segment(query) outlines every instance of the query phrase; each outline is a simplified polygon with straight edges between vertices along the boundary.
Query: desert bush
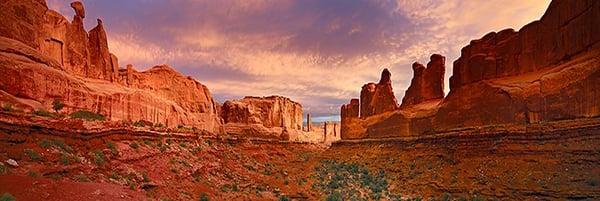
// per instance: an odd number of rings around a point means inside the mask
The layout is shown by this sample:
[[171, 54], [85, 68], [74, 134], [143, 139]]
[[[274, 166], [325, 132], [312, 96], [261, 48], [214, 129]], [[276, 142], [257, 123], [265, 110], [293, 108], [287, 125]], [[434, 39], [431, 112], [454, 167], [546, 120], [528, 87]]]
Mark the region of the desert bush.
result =
[[51, 117], [55, 116], [51, 113], [43, 109], [38, 109], [40, 110], [35, 110], [33, 113], [34, 115], [42, 117]]
[[53, 108], [57, 113], [64, 108], [65, 105], [58, 99], [55, 99], [52, 104], [53, 106]]
[[109, 148], [110, 149], [112, 154], [114, 155], [118, 155], [118, 151], [116, 146], [114, 142], [110, 141], [109, 140], [106, 144], [107, 148]]
[[131, 142], [129, 145], [130, 147], [134, 149], [138, 149], [139, 148], [139, 144], [136, 142]]
[[71, 118], [82, 119], [88, 121], [104, 121], [105, 119], [105, 117], [103, 115], [96, 113], [84, 110], [80, 110], [72, 113], [70, 115]]
[[208, 201], [210, 200], [208, 195], [205, 193], [201, 193], [199, 199], [199, 201]]
[[41, 155], [34, 150], [32, 149], [25, 149], [24, 151], [26, 155], [31, 159], [29, 160], [36, 161], [40, 161], [42, 159]]
[[79, 182], [89, 182], [90, 180], [87, 176], [83, 174], [80, 174], [75, 176], [75, 180]]
[[38, 143], [37, 143], [40, 147], [45, 148], [50, 148], [48, 147], [52, 146], [52, 142], [46, 139], [41, 139], [43, 140], [38, 141]]
[[106, 159], [104, 153], [100, 150], [95, 150], [92, 154], [94, 161], [96, 165], [100, 165], [104, 164]]
[[61, 154], [61, 155], [59, 159], [60, 162], [64, 165], [69, 165], [71, 161], [70, 162], [70, 158], [68, 154], [62, 153]]
[[165, 126], [161, 123], [157, 123], [153, 126], [157, 128], [161, 128]]
[[144, 127], [145, 125], [146, 124], [142, 121], [137, 121], [133, 123], [133, 126], [136, 127]]
[[285, 195], [281, 195], [279, 198], [279, 201], [290, 201], [290, 198], [289, 197]]
[[57, 138], [52, 140], [52, 145], [56, 146], [57, 147], [62, 150], [70, 153], [73, 152], [73, 148], [65, 143], [64, 140]]
[[4, 195], [3, 193], [1, 197], [0, 195], [0, 201], [14, 201], [17, 199], [14, 196], [9, 193], [4, 193]]

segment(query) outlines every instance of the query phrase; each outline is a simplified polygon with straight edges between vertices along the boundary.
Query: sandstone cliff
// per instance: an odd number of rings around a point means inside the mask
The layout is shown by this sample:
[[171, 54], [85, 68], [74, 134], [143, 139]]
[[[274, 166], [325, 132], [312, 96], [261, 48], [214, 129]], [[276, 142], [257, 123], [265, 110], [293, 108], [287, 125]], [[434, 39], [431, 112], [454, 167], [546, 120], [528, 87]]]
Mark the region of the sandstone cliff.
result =
[[380, 114], [386, 112], [393, 111], [399, 108], [397, 101], [393, 92], [391, 80], [391, 74], [388, 69], [384, 69], [381, 75], [380, 81], [376, 84], [374, 83], [370, 83], [366, 84], [362, 87], [360, 99], [360, 117], [368, 117], [373, 115]]
[[2, 102], [10, 102], [16, 105], [23, 106], [25, 110], [50, 110], [53, 100], [59, 100], [65, 104], [65, 108], [60, 112], [68, 113], [80, 110], [87, 110], [102, 114], [109, 120], [137, 121], [142, 120], [174, 127], [181, 125], [193, 126], [212, 132], [219, 132], [221, 127], [216, 104], [206, 86], [189, 77], [184, 76], [165, 65], [154, 67], [146, 72], [137, 72], [130, 66], [126, 69], [119, 69], [117, 57], [109, 52], [106, 33], [102, 21], [98, 19], [98, 25], [89, 32], [84, 31], [83, 20], [85, 12], [82, 2], [75, 2], [70, 5], [75, 11], [74, 19], [70, 22], [58, 13], [48, 9], [44, 0], [9, 0], [0, 2], [1, 13], [0, 28], [0, 69], [4, 76], [0, 81], [0, 94]]
[[445, 63], [445, 57], [439, 54], [435, 54], [430, 57], [430, 61], [427, 65], [427, 68], [416, 61], [412, 66], [414, 73], [413, 78], [409, 87], [406, 92], [402, 102], [402, 107], [418, 104], [426, 101], [444, 99], [444, 85]]
[[[387, 112], [365, 118], [358, 118], [353, 112], [356, 106], [352, 104], [342, 106], [342, 138], [348, 139], [398, 137], [407, 136], [416, 136], [470, 127], [523, 125], [567, 119], [596, 118], [600, 115], [600, 69], [600, 28], [600, 2], [588, 0], [582, 1], [554, 0], [542, 18], [525, 26], [518, 33], [510, 29], [488, 34], [478, 40], [473, 41], [461, 51], [461, 56], [454, 64], [453, 74], [450, 80], [450, 93], [443, 100], [443, 84], [444, 57], [433, 55], [426, 69], [417, 63], [413, 67], [415, 75], [403, 101], [401, 109]], [[433, 72], [427, 75], [430, 68]]]
[[225, 123], [259, 124], [268, 128], [275, 127], [282, 127], [296, 130], [300, 130], [302, 127], [302, 106], [298, 103], [293, 101], [288, 98], [279, 96], [271, 96], [267, 97], [246, 97], [240, 100], [230, 100], [225, 102], [221, 108], [221, 116]]

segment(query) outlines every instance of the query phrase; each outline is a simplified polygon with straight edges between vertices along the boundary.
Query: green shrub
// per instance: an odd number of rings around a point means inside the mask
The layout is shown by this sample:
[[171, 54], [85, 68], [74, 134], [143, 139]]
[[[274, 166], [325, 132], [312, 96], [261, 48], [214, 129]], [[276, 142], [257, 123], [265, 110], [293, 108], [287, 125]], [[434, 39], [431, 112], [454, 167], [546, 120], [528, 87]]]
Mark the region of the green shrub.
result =
[[142, 175], [143, 181], [146, 182], [150, 182], [151, 181], [146, 172], [143, 172]]
[[87, 176], [83, 174], [80, 174], [75, 176], [75, 180], [79, 182], [89, 182], [90, 180]]
[[4, 174], [7, 170], [7, 167], [2, 164], [0, 164], [0, 174]]
[[281, 195], [279, 198], [279, 201], [290, 201], [290, 198], [289, 197], [285, 195]]
[[0, 195], [0, 201], [14, 201], [17, 199], [9, 193], [4, 193], [4, 195], [3, 193], [1, 197]]
[[41, 155], [34, 150], [32, 149], [25, 149], [24, 151], [26, 154], [30, 159], [30, 160], [35, 161], [40, 161], [41, 159]]
[[161, 128], [165, 126], [161, 123], [157, 123], [153, 126], [157, 128]]
[[55, 116], [51, 113], [45, 110], [41, 109], [39, 110], [37, 110], [33, 112], [34, 115], [42, 117], [51, 117]]
[[326, 199], [326, 201], [343, 201], [343, 199], [341, 193], [337, 192], [333, 192], [333, 193], [329, 195]]
[[95, 150], [93, 154], [94, 161], [96, 165], [100, 165], [104, 164], [106, 159], [104, 153], [100, 150]]
[[96, 113], [88, 111], [82, 110], [71, 113], [70, 116], [71, 118], [80, 119], [82, 119], [88, 121], [104, 121], [105, 119], [105, 117], [103, 115]]
[[61, 155], [59, 159], [62, 164], [66, 166], [67, 165], [69, 165], [71, 163], [69, 155], [64, 153], [61, 153]]
[[53, 108], [57, 113], [64, 108], [65, 105], [58, 99], [55, 99], [52, 104], [53, 106]]
[[106, 147], [110, 149], [112, 154], [114, 155], [118, 155], [118, 151], [116, 145], [113, 143], [115, 142], [109, 141], [105, 144], [108, 146]]
[[133, 123], [133, 126], [136, 127], [145, 127], [145, 123], [144, 122], [140, 120], [141, 121], [137, 121]]
[[134, 149], [138, 149], [139, 148], [139, 144], [136, 142], [131, 142], [129, 145], [130, 147]]
[[210, 200], [208, 195], [205, 193], [201, 193], [199, 199], [199, 201], [208, 201]]
[[32, 177], [36, 178], [40, 176], [40, 174], [38, 172], [30, 171], [26, 174], [30, 177]]
[[49, 140], [45, 139], [40, 140], [42, 141], [38, 141], [38, 143], [37, 143], [40, 147], [45, 148], [49, 148], [52, 144]]

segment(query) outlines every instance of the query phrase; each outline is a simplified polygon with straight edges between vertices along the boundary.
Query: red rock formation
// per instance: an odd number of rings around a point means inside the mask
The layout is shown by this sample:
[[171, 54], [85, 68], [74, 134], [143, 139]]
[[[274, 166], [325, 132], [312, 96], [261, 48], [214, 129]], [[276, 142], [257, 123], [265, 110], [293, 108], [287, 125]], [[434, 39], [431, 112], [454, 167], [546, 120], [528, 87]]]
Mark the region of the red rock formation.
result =
[[103, 26], [102, 21], [98, 18], [97, 23], [98, 23], [96, 27], [89, 31], [89, 50], [91, 63], [91, 67], [88, 73], [88, 77], [114, 81], [117, 72], [115, 72], [113, 66], [110, 52], [109, 52], [106, 33]]
[[430, 62], [428, 63], [426, 69], [421, 63], [415, 62], [413, 65], [414, 76], [409, 87], [406, 92], [404, 97], [402, 101], [402, 107], [405, 107], [421, 103], [426, 101], [433, 100], [444, 99], [444, 85], [445, 63], [445, 57], [438, 54], [435, 54], [430, 57]]
[[[119, 72], [117, 58], [109, 53], [105, 32], [101, 22], [88, 34], [83, 28], [83, 19], [85, 15], [83, 4], [76, 2], [71, 4], [76, 13], [72, 23], [56, 12], [48, 9], [44, 1], [34, 0], [0, 1], [2, 21], [0, 19], [0, 71], [4, 76], [0, 81], [0, 100], [9, 100], [29, 111], [41, 109], [50, 110], [52, 102], [57, 99], [65, 103], [65, 108], [60, 112], [69, 113], [80, 110], [87, 110], [105, 115], [108, 120], [147, 121], [173, 127], [180, 125], [194, 126], [212, 132], [221, 132], [221, 123], [217, 111], [217, 105], [206, 87], [193, 79], [182, 75], [167, 66], [157, 66], [145, 72], [136, 72], [131, 66]], [[121, 83], [112, 83], [104, 80]]]
[[365, 118], [374, 115], [396, 110], [399, 108], [397, 101], [393, 92], [391, 81], [391, 74], [388, 69], [384, 69], [381, 75], [381, 78], [378, 84], [373, 83], [369, 83], [363, 86], [361, 91], [360, 112], [360, 117]]
[[268, 97], [246, 97], [240, 100], [231, 100], [224, 103], [221, 109], [221, 116], [226, 124], [229, 123], [259, 124], [268, 128], [275, 127], [282, 127], [294, 130], [302, 130], [302, 106], [298, 103], [293, 101], [288, 98], [279, 96], [270, 96]]
[[488, 79], [519, 75], [553, 67], [557, 64], [566, 61], [589, 48], [600, 40], [599, 29], [600, 20], [597, 1], [589, 0], [576, 1], [560, 0], [554, 0], [542, 18], [525, 26], [518, 32], [511, 29], [507, 29], [497, 33], [491, 32], [479, 40], [475, 40], [461, 50], [461, 57], [454, 64], [453, 75], [450, 81], [450, 88], [454, 89], [467, 84]]
[[[491, 33], [463, 48], [461, 56], [454, 64], [453, 75], [450, 80], [451, 90], [447, 97], [434, 101], [421, 102], [429, 97], [440, 97], [444, 94], [424, 92], [425, 81], [416, 78], [423, 76], [431, 66], [443, 66], [443, 59], [434, 57], [426, 69], [420, 64], [414, 64], [415, 76], [402, 105], [410, 105], [399, 110], [365, 118], [344, 118], [345, 113], [342, 109], [342, 139], [382, 138], [420, 135], [474, 127], [489, 127], [508, 128], [544, 122], [568, 119], [600, 118], [600, 77], [600, 35], [594, 33], [600, 33], [600, 1], [579, 1], [555, 0], [541, 19], [525, 26], [518, 32], [511, 30], [505, 30], [498, 33]], [[441, 83], [426, 88], [437, 88], [432, 92], [440, 92]]]
[[66, 35], [64, 43], [66, 46], [66, 58], [64, 63], [66, 71], [73, 74], [80, 76], [88, 76], [95, 73], [90, 72], [91, 65], [90, 62], [89, 44], [88, 33], [85, 31], [83, 23], [84, 14], [83, 5], [79, 2], [74, 2], [70, 5], [76, 12], [70, 25], [67, 27], [65, 35]]

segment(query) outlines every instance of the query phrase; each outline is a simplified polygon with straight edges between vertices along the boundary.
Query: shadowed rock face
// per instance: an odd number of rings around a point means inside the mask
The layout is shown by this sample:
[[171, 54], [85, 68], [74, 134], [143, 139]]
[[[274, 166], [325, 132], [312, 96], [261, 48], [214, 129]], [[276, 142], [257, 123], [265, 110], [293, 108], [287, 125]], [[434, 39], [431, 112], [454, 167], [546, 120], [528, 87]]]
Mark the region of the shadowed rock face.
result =
[[220, 132], [222, 128], [217, 112], [217, 105], [206, 87], [193, 79], [182, 75], [166, 65], [156, 66], [145, 72], [137, 72], [130, 65], [127, 69], [119, 70], [118, 58], [109, 51], [106, 33], [101, 20], [89, 33], [84, 30], [83, 21], [85, 11], [82, 3], [76, 2], [70, 4], [76, 13], [71, 23], [57, 12], [48, 9], [44, 1], [32, 0], [8, 0], [0, 2], [0, 32], [0, 71], [4, 74], [6, 79], [0, 79], [0, 100], [22, 106], [27, 111], [43, 109], [51, 110], [52, 103], [55, 99], [65, 103], [65, 108], [60, 112], [69, 113], [80, 110], [87, 110], [105, 115], [108, 120], [147, 121], [173, 127], [180, 125], [194, 126], [212, 132]]
[[[461, 57], [454, 63], [453, 74], [450, 80], [450, 93], [444, 98], [443, 90], [444, 58], [439, 55], [433, 55], [426, 68], [418, 63], [413, 64], [414, 77], [403, 101], [401, 109], [364, 118], [361, 110], [361, 118], [351, 118], [347, 121], [342, 121], [342, 138], [347, 139], [376, 138], [414, 136], [463, 128], [505, 125], [512, 126], [520, 126], [544, 122], [571, 119], [594, 118], [600, 117], [600, 69], [600, 27], [600, 1], [586, 0], [578, 1], [554, 0], [542, 18], [525, 26], [517, 32], [511, 29], [504, 30], [497, 33], [493, 32], [473, 41], [461, 51]], [[371, 85], [366, 85], [361, 94], [361, 98], [371, 102], [376, 99]]]
[[437, 99], [444, 99], [444, 85], [445, 63], [445, 57], [438, 54], [435, 54], [430, 57], [430, 61], [427, 65], [427, 68], [421, 64], [417, 62], [414, 63], [412, 67], [414, 72], [414, 76], [409, 87], [406, 92], [404, 97], [402, 101], [402, 107], [405, 107], [421, 103], [427, 101]]

